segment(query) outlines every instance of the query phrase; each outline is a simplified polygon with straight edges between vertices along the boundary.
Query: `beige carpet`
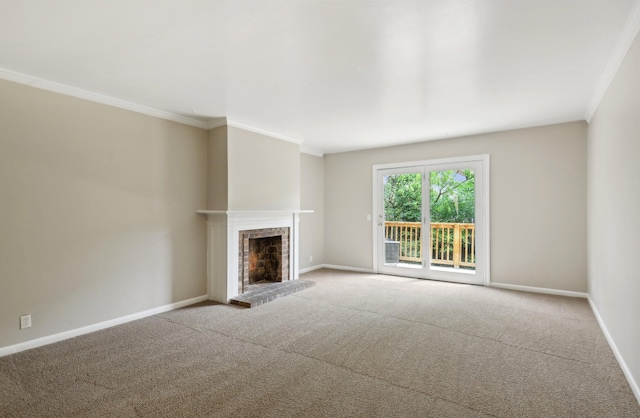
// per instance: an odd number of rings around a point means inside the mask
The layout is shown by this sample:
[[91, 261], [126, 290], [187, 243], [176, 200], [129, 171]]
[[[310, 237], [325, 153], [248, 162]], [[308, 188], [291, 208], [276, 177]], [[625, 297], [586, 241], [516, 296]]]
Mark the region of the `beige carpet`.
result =
[[205, 416], [266, 417], [360, 416], [365, 417], [640, 417], [640, 409], [585, 300], [420, 280], [322, 270], [302, 276], [318, 283], [315, 287], [253, 309], [211, 304], [202, 304], [148, 318], [48, 346], [0, 358], [0, 417], [70, 416], [159, 417]]

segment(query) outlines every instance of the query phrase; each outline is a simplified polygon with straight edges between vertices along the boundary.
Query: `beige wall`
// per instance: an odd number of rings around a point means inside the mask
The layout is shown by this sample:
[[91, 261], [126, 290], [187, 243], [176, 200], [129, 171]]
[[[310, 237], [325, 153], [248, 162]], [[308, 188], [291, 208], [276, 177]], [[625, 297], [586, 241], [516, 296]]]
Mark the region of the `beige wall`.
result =
[[[301, 209], [308, 210], [314, 210], [313, 214], [301, 214], [300, 219], [299, 268], [304, 269], [317, 266], [324, 264], [324, 158], [302, 153], [300, 154], [301, 180], [300, 192], [301, 198]], [[309, 260], [312, 255], [313, 261]]]
[[[207, 133], [203, 130], [5, 81], [0, 81], [0, 348], [206, 294], [206, 231], [203, 217], [194, 212], [206, 205]], [[32, 313], [33, 328], [19, 331], [19, 315]]]
[[241, 211], [246, 210], [291, 210], [300, 208], [300, 154], [299, 145], [283, 141], [234, 127], [228, 127], [228, 209]]
[[208, 210], [228, 210], [228, 166], [227, 155], [228, 151], [227, 146], [227, 125], [209, 130], [208, 137], [208, 171], [207, 178], [208, 182], [207, 205]]
[[589, 294], [632, 377], [636, 395], [640, 400], [640, 325], [640, 277], [638, 263], [640, 252], [640, 189], [638, 181], [640, 177], [640, 74], [640, 39], [636, 38], [623, 63], [590, 124], [588, 132], [589, 144], [589, 201]]
[[413, 161], [489, 153], [491, 157], [491, 281], [502, 283], [580, 292], [587, 291], [586, 270], [586, 125], [583, 121], [564, 124], [517, 130], [379, 149], [325, 155], [325, 263], [364, 269], [373, 269], [372, 242], [372, 223], [365, 218], [372, 213], [372, 165], [377, 164]]

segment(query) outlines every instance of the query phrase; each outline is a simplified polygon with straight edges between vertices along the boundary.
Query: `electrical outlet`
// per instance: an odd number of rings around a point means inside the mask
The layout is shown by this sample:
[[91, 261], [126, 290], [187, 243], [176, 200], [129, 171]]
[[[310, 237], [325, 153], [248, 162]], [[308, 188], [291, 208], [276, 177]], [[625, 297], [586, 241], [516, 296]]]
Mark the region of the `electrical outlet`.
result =
[[30, 328], [32, 326], [31, 323], [31, 315], [29, 314], [25, 315], [22, 315], [20, 318], [20, 329]]
[[313, 257], [314, 256], [310, 255], [309, 260], [309, 262], [313, 262]]

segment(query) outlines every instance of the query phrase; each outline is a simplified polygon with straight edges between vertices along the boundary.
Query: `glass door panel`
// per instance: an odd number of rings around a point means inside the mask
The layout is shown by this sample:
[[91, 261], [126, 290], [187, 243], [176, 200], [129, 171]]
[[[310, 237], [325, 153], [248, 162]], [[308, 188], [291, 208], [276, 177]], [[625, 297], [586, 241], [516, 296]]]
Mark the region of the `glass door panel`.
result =
[[423, 268], [423, 207], [425, 186], [423, 181], [424, 169], [420, 167], [410, 167], [404, 169], [384, 170], [379, 173], [379, 184], [381, 185], [382, 203], [379, 210], [378, 221], [381, 231], [380, 242], [382, 258], [379, 262], [379, 269], [389, 273], [401, 273], [407, 275], [414, 275]]
[[459, 169], [455, 170], [429, 171], [430, 187], [430, 235], [431, 239], [430, 256], [430, 266], [455, 272], [475, 272], [476, 267], [475, 218], [475, 175], [473, 169]]

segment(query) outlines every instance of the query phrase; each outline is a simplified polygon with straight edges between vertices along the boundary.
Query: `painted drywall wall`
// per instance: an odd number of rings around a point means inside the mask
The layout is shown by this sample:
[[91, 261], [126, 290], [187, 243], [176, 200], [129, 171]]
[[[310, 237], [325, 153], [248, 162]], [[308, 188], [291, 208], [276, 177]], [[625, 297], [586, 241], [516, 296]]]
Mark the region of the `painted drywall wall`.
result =
[[414, 161], [490, 153], [491, 161], [491, 282], [582, 292], [587, 291], [586, 256], [586, 122], [563, 124], [516, 130], [378, 149], [325, 155], [325, 263], [369, 270], [373, 268], [372, 222], [367, 220], [367, 215], [372, 213], [372, 166], [378, 164]]
[[306, 269], [324, 264], [324, 158], [302, 153], [300, 155], [301, 184], [300, 188], [301, 204], [301, 209], [310, 210], [315, 211], [310, 214], [301, 214], [299, 225], [300, 230], [299, 239], [299, 269]]
[[266, 210], [285, 210], [300, 209], [300, 154], [299, 145], [283, 141], [260, 134], [229, 126], [227, 131], [228, 139], [227, 147], [228, 155], [228, 209], [237, 211]]
[[[194, 212], [206, 204], [207, 182], [207, 131], [59, 94], [0, 80], [0, 348], [116, 318], [206, 294], [206, 231], [204, 219]], [[19, 330], [19, 315], [32, 314], [32, 328]]]
[[637, 219], [640, 212], [640, 189], [637, 182], [640, 177], [640, 98], [640, 40], [637, 36], [626, 57], [590, 123], [588, 131], [588, 196], [589, 260], [588, 269], [590, 297], [621, 356], [633, 381], [632, 385], [639, 400], [640, 364], [640, 277], [637, 261], [640, 250], [640, 224]]
[[228, 186], [227, 133], [227, 125], [209, 130], [208, 137], [208, 169], [207, 182], [208, 186], [207, 197], [207, 210], [228, 210]]

